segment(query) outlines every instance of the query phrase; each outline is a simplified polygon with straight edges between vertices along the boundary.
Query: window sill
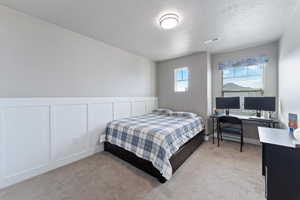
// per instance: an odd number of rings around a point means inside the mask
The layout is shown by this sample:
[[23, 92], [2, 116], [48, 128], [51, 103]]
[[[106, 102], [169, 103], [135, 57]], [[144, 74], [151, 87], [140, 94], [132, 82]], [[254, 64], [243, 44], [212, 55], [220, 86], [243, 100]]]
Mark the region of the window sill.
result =
[[185, 93], [189, 91], [187, 91], [174, 91], [174, 93]]

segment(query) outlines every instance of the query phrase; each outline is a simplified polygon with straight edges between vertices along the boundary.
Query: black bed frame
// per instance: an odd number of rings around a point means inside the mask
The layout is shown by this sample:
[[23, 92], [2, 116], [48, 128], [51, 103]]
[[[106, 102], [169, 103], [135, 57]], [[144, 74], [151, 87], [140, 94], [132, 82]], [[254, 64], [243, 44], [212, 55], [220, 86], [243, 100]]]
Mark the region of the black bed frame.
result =
[[[114, 155], [131, 164], [137, 168], [142, 170], [158, 179], [158, 181], [162, 183], [166, 182], [166, 180], [161, 174], [152, 164], [150, 161], [137, 157], [135, 154], [115, 145], [105, 141], [104, 146], [104, 150], [113, 154]], [[172, 167], [173, 174], [196, 149], [201, 145], [204, 140], [205, 132], [205, 130], [203, 130], [200, 132], [195, 136], [183, 145], [180, 148], [173, 156], [169, 159]]]

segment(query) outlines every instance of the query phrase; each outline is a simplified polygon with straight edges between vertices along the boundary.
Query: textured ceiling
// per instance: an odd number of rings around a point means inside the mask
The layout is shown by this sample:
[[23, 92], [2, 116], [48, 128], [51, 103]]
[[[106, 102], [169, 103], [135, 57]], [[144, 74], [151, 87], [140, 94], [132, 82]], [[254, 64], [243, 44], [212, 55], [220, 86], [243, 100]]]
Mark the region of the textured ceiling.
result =
[[[155, 61], [168, 59], [200, 51], [218, 52], [233, 49], [252, 46], [279, 39], [284, 30], [284, 26], [297, 4], [299, 0], [0, 0], [0, 4], [5, 5], [9, 7], [53, 23], [68, 29], [104, 42], [139, 55], [143, 55]], [[170, 30], [162, 30], [158, 25], [158, 17], [162, 14], [169, 11], [175, 11], [179, 13], [182, 18], [181, 24], [177, 28]], [[220, 40], [212, 44], [206, 45], [203, 42], [219, 36]]]

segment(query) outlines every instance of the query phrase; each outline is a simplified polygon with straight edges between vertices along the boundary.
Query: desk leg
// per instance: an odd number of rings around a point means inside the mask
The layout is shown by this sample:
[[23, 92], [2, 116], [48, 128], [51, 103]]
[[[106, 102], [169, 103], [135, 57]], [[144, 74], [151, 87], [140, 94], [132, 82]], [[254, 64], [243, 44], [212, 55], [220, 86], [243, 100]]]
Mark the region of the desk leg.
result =
[[214, 133], [215, 127], [214, 122], [214, 118], [212, 118], [212, 124], [213, 128], [212, 126], [213, 130], [212, 131], [213, 143], [214, 145]]
[[265, 161], [266, 163], [265, 158], [265, 145], [266, 144], [262, 143], [262, 175], [265, 176]]

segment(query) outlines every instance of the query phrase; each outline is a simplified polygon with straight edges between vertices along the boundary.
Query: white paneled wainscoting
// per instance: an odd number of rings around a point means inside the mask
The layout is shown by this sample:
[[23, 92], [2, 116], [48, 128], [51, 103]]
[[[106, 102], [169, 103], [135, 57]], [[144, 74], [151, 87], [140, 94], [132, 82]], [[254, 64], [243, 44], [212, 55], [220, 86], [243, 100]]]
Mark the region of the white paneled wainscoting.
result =
[[157, 97], [136, 97], [128, 98], [122, 97], [112, 98], [108, 97], [100, 98], [96, 97], [88, 98], [14, 98], [12, 99], [0, 98], [0, 189], [34, 176], [78, 160], [91, 155], [104, 149], [98, 142], [100, 134], [104, 132], [107, 123], [112, 120], [148, 113], [157, 107]]

